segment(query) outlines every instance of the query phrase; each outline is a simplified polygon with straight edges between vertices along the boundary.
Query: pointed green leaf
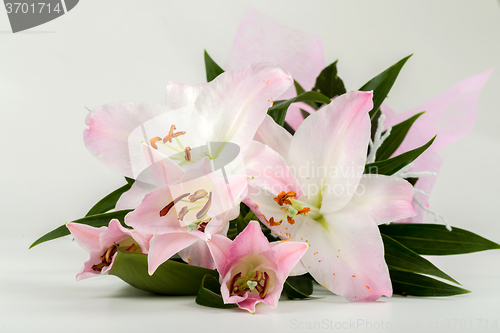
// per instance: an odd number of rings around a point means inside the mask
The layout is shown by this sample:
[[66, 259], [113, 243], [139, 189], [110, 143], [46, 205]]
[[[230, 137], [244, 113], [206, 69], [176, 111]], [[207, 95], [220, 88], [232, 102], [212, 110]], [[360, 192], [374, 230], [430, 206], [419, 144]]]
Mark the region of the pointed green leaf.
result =
[[368, 91], [373, 90], [374, 95], [373, 98], [374, 107], [370, 112], [370, 118], [374, 118], [373, 117], [380, 106], [387, 96], [393, 85], [400, 71], [406, 62], [412, 55], [411, 55], [404, 58], [375, 77], [362, 86], [359, 90], [364, 91]]
[[296, 91], [297, 95], [299, 95], [305, 92], [304, 88], [295, 80], [294, 79], [294, 84]]
[[[117, 219], [125, 226], [123, 223], [126, 214], [133, 210], [123, 210], [114, 212], [99, 214], [88, 216], [71, 222], [86, 224], [95, 227], [107, 226], [112, 219]], [[36, 240], [30, 247], [30, 249], [35, 246], [41, 243], [58, 238], [71, 234], [65, 224], [53, 230]]]
[[421, 296], [429, 296], [433, 297], [442, 296], [450, 296], [471, 293], [468, 290], [448, 284], [432, 278], [413, 273], [394, 270], [389, 270], [394, 294]]
[[459, 285], [459, 283], [434, 265], [429, 261], [387, 235], [382, 234], [382, 238], [384, 243], [385, 259], [389, 269], [414, 273], [419, 273], [439, 277], [450, 281]]
[[423, 255], [448, 255], [469, 253], [494, 249], [500, 249], [500, 245], [471, 232], [456, 227], [452, 227], [452, 231], [448, 231], [445, 226], [437, 224], [419, 223], [394, 223], [387, 225], [378, 225], [382, 234], [389, 236], [400, 243], [417, 253]]
[[216, 277], [208, 274], [203, 277], [203, 280], [200, 286], [198, 294], [195, 301], [199, 305], [215, 308], [235, 308], [238, 306], [235, 304], [225, 304], [221, 295], [220, 289], [221, 287]]
[[151, 277], [148, 273], [148, 268], [147, 255], [140, 253], [128, 252], [119, 250], [109, 273], [118, 277], [135, 288], [154, 293], [168, 295], [196, 295], [200, 287], [203, 278], [206, 274], [217, 276], [216, 271], [175, 261], [169, 260], [160, 265]]
[[435, 136], [428, 142], [422, 146], [389, 159], [372, 163], [365, 165], [365, 170], [363, 171], [367, 174], [371, 174], [392, 175], [407, 165], [411, 163], [426, 150], [432, 144], [436, 137]]
[[305, 119], [310, 116], [310, 113], [302, 109], [300, 109], [302, 117], [304, 118], [302, 119]]
[[295, 131], [286, 121], [283, 126], [284, 129], [288, 131], [291, 135], [294, 135]]
[[224, 72], [224, 71], [209, 55], [205, 49], [204, 53], [204, 57], [206, 73], [207, 82], [209, 82], [216, 78], [216, 77]]
[[135, 180], [126, 177], [127, 184], [112, 192], [102, 199], [92, 207], [86, 215], [88, 216], [105, 213], [115, 208], [117, 202], [122, 194], [129, 190], [132, 186]]
[[376, 157], [376, 161], [379, 161], [389, 159], [392, 154], [396, 151], [403, 141], [414, 122], [425, 112], [421, 112], [402, 122], [392, 127], [390, 134], [386, 140], [382, 144], [377, 151]]
[[342, 94], [347, 93], [343, 81], [338, 77], [337, 68], [337, 60], [331, 64], [322, 70], [319, 76], [317, 77], [315, 85], [312, 90], [319, 92], [331, 99]]
[[326, 104], [330, 103], [330, 99], [322, 94], [317, 92], [310, 91], [301, 94], [293, 98], [286, 100], [275, 101], [273, 107], [269, 108], [268, 113], [280, 126], [284, 125], [286, 113], [289, 107], [292, 103], [299, 102], [320, 102]]
[[[302, 94], [306, 92], [305, 91], [303, 87], [296, 81], [294, 79], [294, 85], [296, 90], [297, 96]], [[319, 108], [319, 105], [313, 101], [305, 101], [303, 102], [307, 104], [316, 110]]]

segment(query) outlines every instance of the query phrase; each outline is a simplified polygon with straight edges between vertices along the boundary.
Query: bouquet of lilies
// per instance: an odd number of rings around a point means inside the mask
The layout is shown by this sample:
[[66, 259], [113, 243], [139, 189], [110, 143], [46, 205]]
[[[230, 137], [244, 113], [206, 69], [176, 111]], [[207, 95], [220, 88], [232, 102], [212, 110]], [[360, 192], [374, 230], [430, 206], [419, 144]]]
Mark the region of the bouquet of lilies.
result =
[[[327, 65], [316, 78], [314, 86], [306, 91], [283, 67], [270, 63], [251, 64], [226, 72], [205, 52], [207, 82], [196, 85], [168, 83], [165, 106], [146, 103], [115, 103], [96, 107], [87, 116], [84, 140], [89, 151], [102, 162], [125, 177], [127, 183], [101, 200], [82, 218], [63, 225], [38, 239], [32, 246], [70, 234], [91, 256], [77, 276], [77, 280], [103, 275], [114, 275], [136, 288], [163, 295], [195, 295], [199, 305], [222, 308], [238, 307], [254, 313], [256, 304], [263, 302], [274, 308], [283, 293], [290, 299], [311, 299], [315, 283], [350, 301], [372, 301], [395, 294], [419, 296], [450, 296], [469, 292], [421, 255], [449, 255], [500, 248], [497, 244], [471, 232], [450, 226], [444, 218], [428, 208], [427, 197], [433, 184], [425, 180], [436, 176], [434, 145], [439, 142], [439, 131], [430, 118], [423, 122], [425, 109], [410, 115], [393, 113], [383, 102], [409, 56], [382, 72], [357, 90], [348, 92], [337, 74], [337, 62]], [[470, 79], [462, 86], [481, 85], [487, 73]], [[437, 130], [416, 147], [408, 148], [430, 132]], [[279, 97], [291, 89], [295, 92], [291, 98]], [[432, 215], [438, 223], [420, 223]]]
[[[115, 275], [136, 288], [165, 295], [197, 295], [197, 304], [225, 308], [237, 306], [254, 313], [256, 304], [262, 302], [275, 307], [283, 291], [290, 299], [311, 298], [314, 282], [350, 301], [370, 301], [395, 294], [423, 296], [444, 296], [468, 293], [465, 289], [431, 277], [458, 283], [419, 254], [445, 255], [492, 249], [500, 246], [473, 233], [446, 225], [422, 223], [394, 223], [417, 215], [416, 208], [434, 213], [415, 198], [415, 194], [425, 192], [416, 188], [420, 177], [433, 176], [431, 172], [411, 172], [412, 163], [433, 144], [434, 136], [422, 146], [399, 154], [395, 154], [421, 112], [389, 128], [384, 128], [385, 115], [381, 110], [381, 105], [408, 56], [368, 82], [358, 91], [347, 92], [337, 73], [336, 62], [326, 67], [317, 78], [315, 88], [306, 92], [283, 67], [267, 63], [259, 63], [225, 72], [204, 52], [208, 83], [196, 85], [170, 83], [167, 87], [166, 106], [143, 103], [117, 103], [97, 107], [87, 116], [84, 140], [91, 153], [105, 164], [125, 176], [127, 183], [98, 202], [84, 218], [65, 224], [37, 240], [33, 245], [69, 234], [91, 255], [77, 276], [78, 280], [105, 274]], [[285, 120], [288, 108], [295, 102], [304, 102], [316, 112], [302, 111], [304, 118], [295, 131]], [[293, 84], [298, 95], [285, 101], [279, 97]]]

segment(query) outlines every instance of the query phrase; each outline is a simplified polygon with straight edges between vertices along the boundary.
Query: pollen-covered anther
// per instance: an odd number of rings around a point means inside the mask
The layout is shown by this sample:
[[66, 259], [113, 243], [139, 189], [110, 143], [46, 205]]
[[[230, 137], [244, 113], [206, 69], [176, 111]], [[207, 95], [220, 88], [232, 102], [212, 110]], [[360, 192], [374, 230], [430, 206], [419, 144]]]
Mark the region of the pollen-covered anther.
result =
[[178, 214], [178, 219], [182, 221], [186, 215], [188, 211], [188, 207], [186, 206], [184, 206], [180, 211]]
[[151, 139], [150, 140], [150, 144], [152, 148], [157, 149], [158, 149], [158, 147], [156, 143], [157, 142], [161, 140], [162, 140], [162, 138], [157, 136]]
[[290, 233], [286, 233], [284, 234], [288, 236], [288, 238], [287, 239], [283, 239], [283, 241], [290, 241], [292, 237]]
[[274, 217], [271, 217], [268, 221], [268, 222], [271, 227], [278, 226], [282, 224], [282, 221], [281, 220], [277, 222], [274, 221]]
[[128, 247], [125, 251], [130, 252], [130, 251], [134, 251], [136, 248], [137, 247], [135, 243], [134, 243]]
[[191, 148], [189, 146], [184, 149], [185, 155], [185, 160], [187, 161], [191, 161], [191, 152], [190, 154]]
[[209, 223], [211, 219], [208, 220], [203, 222], [199, 224], [198, 229], [199, 231], [204, 232], [205, 232], [205, 229], [208, 224]]
[[188, 198], [190, 202], [194, 202], [201, 199], [206, 197], [208, 194], [208, 193], [206, 190], [202, 189], [199, 190], [198, 190], [193, 194], [188, 197]]
[[172, 139], [185, 134], [187, 133], [184, 131], [182, 131], [174, 133], [175, 129], [176, 131], [176, 127], [175, 125], [171, 125], [169, 132], [163, 139], [163, 143], [170, 142], [168, 143], [172, 143]]
[[179, 196], [173, 200], [159, 212], [160, 216], [161, 217], [162, 217], [168, 214], [169, 211], [173, 208], [175, 204], [187, 196], [191, 195], [189, 194], [191, 193], [186, 193]]
[[276, 201], [281, 207], [284, 204], [292, 205], [291, 201], [288, 199], [291, 198], [296, 197], [297, 194], [295, 192], [291, 191], [287, 192], [281, 191], [277, 196], [273, 198], [275, 202]]
[[287, 215], [287, 222], [291, 225], [295, 224], [295, 220], [291, 217]]
[[210, 192], [209, 195], [207, 202], [205, 204], [202, 209], [200, 209], [196, 215], [196, 218], [199, 219], [203, 218], [208, 212], [211, 206], [212, 200], [212, 192]]
[[100, 257], [101, 263], [92, 266], [91, 269], [95, 271], [101, 272], [104, 267], [110, 266], [112, 262], [112, 258], [117, 251], [119, 244], [115, 244], [112, 246]]
[[304, 215], [312, 210], [308, 207], [305, 207], [297, 211], [297, 215], [303, 214]]

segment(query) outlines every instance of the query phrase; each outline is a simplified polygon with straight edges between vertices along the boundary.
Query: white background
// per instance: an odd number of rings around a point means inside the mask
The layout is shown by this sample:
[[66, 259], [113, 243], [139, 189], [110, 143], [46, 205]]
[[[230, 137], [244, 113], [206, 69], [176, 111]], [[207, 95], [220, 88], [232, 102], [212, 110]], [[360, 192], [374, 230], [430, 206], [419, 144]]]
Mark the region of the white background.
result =
[[[167, 81], [194, 83], [204, 82], [203, 48], [207, 49], [216, 61], [223, 64], [232, 43], [241, 17], [249, 4], [288, 26], [322, 36], [326, 63], [339, 59], [339, 73], [349, 90], [359, 87], [370, 78], [410, 53], [415, 53], [405, 67], [387, 102], [395, 110], [406, 111], [444, 91], [460, 80], [500, 65], [500, 3], [496, 1], [273, 1], [166, 1], [84, 0], [67, 14], [53, 21], [21, 33], [12, 34], [5, 10], [0, 10], [0, 98], [1, 128], [0, 245], [0, 330], [8, 332], [39, 332], [146, 330], [164, 332], [203, 331], [302, 331], [334, 331], [336, 321], [347, 330], [366, 331], [369, 320], [374, 328], [391, 323], [394, 332], [403, 331], [395, 327], [415, 324], [413, 331], [453, 331], [475, 332], [500, 330], [490, 327], [494, 320], [500, 321], [499, 306], [500, 250], [459, 256], [431, 258], [433, 262], [463, 284], [473, 294], [446, 298], [385, 298], [375, 303], [348, 303], [336, 295], [313, 301], [283, 301], [275, 310], [260, 305], [255, 316], [240, 311], [208, 309], [197, 306], [192, 297], [157, 297], [135, 290], [114, 277], [74, 282], [74, 276], [88, 255], [67, 237], [28, 250], [29, 245], [42, 234], [64, 223], [83, 216], [96, 201], [124, 183], [123, 178], [93, 158], [84, 146], [82, 136], [87, 109], [113, 101], [145, 101], [163, 104]], [[432, 207], [446, 216], [452, 225], [468, 229], [500, 243], [498, 177], [500, 134], [500, 109], [499, 105], [500, 75], [497, 68], [481, 93], [477, 122], [471, 135], [440, 151], [445, 160], [431, 200]], [[322, 326], [307, 330], [306, 324], [318, 321]]]

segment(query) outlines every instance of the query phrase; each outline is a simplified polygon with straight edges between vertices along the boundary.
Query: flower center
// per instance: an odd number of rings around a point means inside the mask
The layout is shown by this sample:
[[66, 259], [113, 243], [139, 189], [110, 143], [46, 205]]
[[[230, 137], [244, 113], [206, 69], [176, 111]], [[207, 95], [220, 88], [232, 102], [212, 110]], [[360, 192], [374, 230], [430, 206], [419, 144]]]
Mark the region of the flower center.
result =
[[[191, 149], [189, 146], [185, 147], [181, 142], [178, 137], [186, 134], [186, 131], [180, 131], [176, 132], [176, 126], [172, 124], [168, 133], [163, 139], [157, 135], [149, 140], [151, 147], [157, 150], [160, 150], [159, 144], [177, 153], [182, 153], [182, 157], [175, 155], [169, 157], [175, 159], [183, 159], [183, 161], [180, 161], [179, 165], [181, 165], [192, 161], [191, 153]], [[173, 140], [175, 140], [175, 144], [173, 144]]]
[[286, 218], [287, 222], [292, 226], [295, 222], [294, 217], [298, 215], [304, 215], [309, 214], [311, 218], [319, 216], [319, 209], [315, 207], [309, 205], [296, 199], [297, 195], [296, 193], [292, 191], [287, 192], [281, 191], [275, 198], [274, 196], [274, 201], [285, 210], [285, 214], [279, 221], [275, 221], [273, 216], [267, 221], [271, 227], [281, 225], [283, 220]]
[[166, 216], [177, 204], [182, 205], [182, 209], [176, 210], [178, 222], [183, 226], [187, 226], [189, 231], [196, 229], [202, 232], [204, 232], [207, 225], [211, 219], [207, 215], [212, 203], [212, 192], [208, 192], [203, 189], [199, 189], [192, 194], [188, 192], [178, 196], [164, 207], [159, 213], [160, 217]]
[[103, 268], [111, 265], [114, 254], [118, 251], [118, 248], [125, 251], [130, 252], [134, 252], [141, 249], [140, 248], [140, 247], [134, 243], [130, 244], [130, 240], [134, 241], [132, 240], [134, 239], [130, 238], [126, 240], [124, 240], [124, 243], [128, 243], [131, 245], [124, 245], [120, 246], [120, 244], [114, 244], [106, 250], [100, 258], [101, 262], [101, 263], [93, 265], [91, 269], [98, 272], [101, 272]]
[[265, 298], [269, 290], [270, 282], [268, 272], [256, 271], [254, 272], [256, 273], [243, 276], [241, 271], [235, 275], [234, 275], [230, 282], [229, 291], [232, 296], [243, 296], [247, 292], [254, 292], [256, 291], [261, 299]]

